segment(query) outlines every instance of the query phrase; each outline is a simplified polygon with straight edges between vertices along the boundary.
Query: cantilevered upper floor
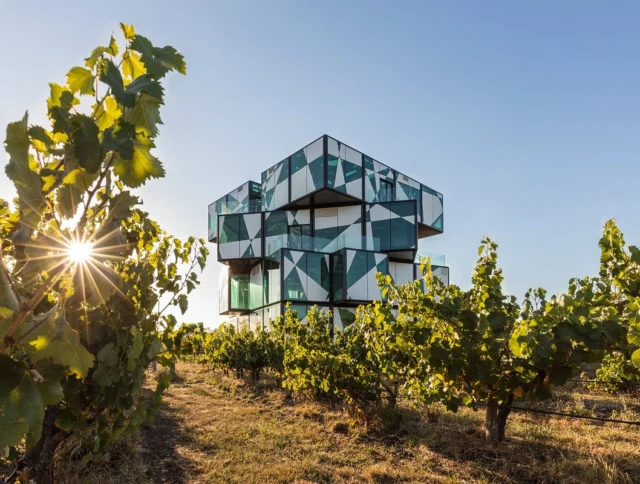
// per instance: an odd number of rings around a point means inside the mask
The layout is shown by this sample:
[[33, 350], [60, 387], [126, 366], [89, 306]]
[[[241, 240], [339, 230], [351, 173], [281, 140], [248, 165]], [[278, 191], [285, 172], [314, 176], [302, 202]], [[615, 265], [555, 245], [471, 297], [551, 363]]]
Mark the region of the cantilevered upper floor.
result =
[[[219, 217], [231, 214], [244, 214], [262, 212], [286, 212], [294, 214], [300, 211], [301, 216], [307, 216], [305, 209], [329, 207], [334, 211], [341, 206], [362, 205], [362, 220], [372, 221], [370, 211], [374, 212], [373, 221], [382, 214], [393, 213], [400, 217], [415, 217], [418, 238], [443, 233], [443, 198], [442, 194], [359, 151], [327, 135], [323, 136], [264, 171], [260, 183], [249, 181], [209, 205], [208, 230], [209, 241], [219, 243]], [[410, 207], [394, 202], [415, 201]], [[362, 234], [351, 234], [352, 238], [366, 235], [366, 228]], [[374, 242], [369, 239], [364, 248]], [[329, 217], [339, 214], [322, 214]]]

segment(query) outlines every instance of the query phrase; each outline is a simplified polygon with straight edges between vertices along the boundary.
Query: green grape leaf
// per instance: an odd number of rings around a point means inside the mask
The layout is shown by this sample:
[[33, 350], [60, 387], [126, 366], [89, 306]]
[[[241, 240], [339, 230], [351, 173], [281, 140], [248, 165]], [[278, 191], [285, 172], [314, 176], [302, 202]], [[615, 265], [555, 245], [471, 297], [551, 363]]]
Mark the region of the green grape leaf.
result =
[[47, 100], [47, 106], [49, 110], [56, 107], [60, 108], [67, 111], [73, 106], [79, 104], [79, 100], [73, 95], [73, 93], [64, 87], [54, 83], [50, 83], [50, 96]]
[[606, 321], [603, 325], [602, 331], [612, 343], [618, 342], [624, 335], [624, 330], [620, 323], [613, 321]]
[[115, 122], [122, 114], [117, 102], [112, 96], [107, 96], [102, 104], [96, 107], [96, 123], [100, 131], [104, 131], [113, 125]]
[[154, 337], [152, 342], [149, 347], [147, 351], [147, 357], [151, 360], [155, 359], [158, 354], [163, 350], [163, 344], [161, 340], [157, 337]]
[[84, 191], [76, 184], [64, 184], [58, 188], [56, 192], [56, 207], [62, 217], [66, 219], [70, 219], [73, 218], [78, 207], [83, 198]]
[[165, 171], [160, 161], [151, 154], [150, 150], [153, 146], [152, 142], [143, 136], [139, 135], [134, 145], [134, 151], [132, 160], [126, 160], [121, 157], [117, 157], [114, 163], [114, 172], [126, 186], [133, 188], [141, 186], [150, 178], [160, 178], [165, 176]]
[[628, 342], [633, 345], [640, 347], [640, 321], [630, 324], [628, 331], [627, 338]]
[[176, 49], [170, 46], [166, 46], [162, 48], [154, 47], [150, 41], [145, 37], [139, 35], [135, 35], [130, 45], [130, 48], [140, 53], [141, 59], [145, 66], [148, 73], [157, 78], [162, 78], [169, 70], [175, 70], [186, 75], [186, 64], [182, 55], [178, 53]]
[[132, 207], [140, 202], [138, 197], [131, 195], [131, 191], [123, 191], [110, 200], [110, 218], [117, 221], [126, 219], [130, 216]]
[[18, 445], [25, 435], [27, 448], [31, 448], [39, 441], [44, 417], [45, 406], [29, 371], [25, 365], [4, 354], [0, 354], [0, 447]]
[[638, 368], [640, 369], [640, 349], [637, 349], [632, 353], [631, 358], [632, 363]]
[[94, 95], [95, 91], [94, 87], [95, 81], [95, 77], [91, 70], [78, 66], [71, 69], [67, 74], [67, 84], [71, 92], [74, 93], [80, 92], [80, 94]]
[[55, 423], [57, 427], [67, 432], [72, 431], [78, 422], [77, 418], [70, 409], [64, 409], [58, 414]]
[[89, 173], [94, 173], [99, 170], [102, 160], [100, 155], [99, 128], [91, 118], [85, 115], [77, 114], [71, 117], [71, 124], [73, 128], [72, 137], [74, 148], [74, 153], [78, 163], [83, 168]]
[[113, 56], [117, 56], [119, 49], [114, 37], [112, 36], [108, 47], [103, 46], [99, 46], [95, 48], [92, 52], [91, 56], [85, 59], [86, 66], [93, 70], [98, 60], [104, 56], [105, 54]]
[[159, 81], [148, 74], [142, 74], [127, 86], [127, 92], [135, 94], [145, 92], [160, 101], [162, 101], [164, 94], [164, 90]]
[[8, 319], [14, 312], [15, 311], [8, 308], [0, 306], [0, 319]]
[[128, 359], [127, 367], [128, 371], [133, 371], [135, 367], [137, 358], [138, 359], [142, 352], [144, 344], [143, 343], [142, 334], [139, 329], [135, 326], [131, 327], [131, 331], [133, 338], [127, 352], [127, 361]]
[[135, 34], [135, 29], [133, 25], [129, 25], [121, 22], [119, 24], [124, 37], [128, 40], [132, 40], [134, 38]]
[[24, 337], [25, 351], [31, 355], [31, 361], [35, 363], [46, 358], [51, 358], [56, 362], [66, 367], [80, 379], [84, 379], [93, 365], [94, 357], [80, 342], [77, 332], [66, 323], [64, 311], [54, 307], [47, 313], [34, 317], [30, 326], [25, 329], [31, 331]]
[[135, 93], [128, 92], [125, 88], [120, 70], [116, 66], [111, 60], [106, 59], [101, 62], [100, 69], [100, 81], [106, 84], [111, 88], [111, 92], [119, 104], [132, 109], [135, 105]]
[[27, 132], [28, 116], [26, 113], [21, 121], [9, 123], [6, 134], [5, 148], [10, 157], [9, 162], [6, 166], [5, 171], [8, 177], [13, 182], [18, 194], [21, 221], [34, 229], [38, 224], [46, 203], [42, 192], [42, 182], [36, 170], [38, 166], [34, 159], [29, 154], [29, 138]]
[[85, 169], [81, 168], [76, 168], [67, 173], [64, 178], [63, 181], [64, 184], [74, 184], [78, 186], [82, 191], [87, 191], [89, 188], [98, 177], [98, 172], [94, 173], [88, 173]]
[[180, 309], [182, 314], [185, 314], [188, 308], [188, 299], [186, 295], [184, 294], [180, 294], [177, 299], [178, 303]]
[[115, 272], [102, 263], [98, 262], [92, 262], [88, 277], [89, 281], [87, 285], [87, 290], [89, 294], [87, 298], [87, 303], [96, 307], [106, 303], [113, 294], [117, 292], [121, 292], [121, 279]]
[[40, 126], [30, 126], [27, 131], [30, 138], [31, 142], [35, 149], [41, 152], [45, 152], [49, 150], [54, 144], [53, 135]]
[[0, 258], [0, 319], [9, 318], [13, 312], [19, 311], [20, 307], [19, 302], [11, 286], [11, 284], [7, 276], [7, 271], [3, 261]]
[[133, 142], [136, 137], [135, 126], [125, 121], [121, 120], [116, 124], [107, 129], [104, 134], [102, 145], [105, 152], [114, 151], [116, 152], [125, 159], [131, 159], [133, 156]]
[[134, 79], [146, 73], [146, 70], [139, 54], [135, 51], [127, 50], [123, 57], [123, 62], [122, 66], [124, 75], [129, 77]]
[[118, 368], [119, 360], [119, 356], [113, 343], [107, 343], [97, 354], [98, 364], [96, 369], [92, 374], [93, 381], [97, 382], [100, 386], [105, 387], [109, 386], [120, 379], [120, 372]]
[[159, 112], [161, 102], [147, 94], [142, 94], [136, 103], [135, 107], [127, 113], [127, 121], [147, 130], [151, 137], [157, 136], [158, 132], [157, 125], [162, 123]]
[[66, 368], [49, 360], [44, 360], [37, 363], [35, 368], [38, 374], [42, 377], [42, 381], [36, 381], [35, 385], [43, 400], [45, 406], [52, 405], [57, 405], [64, 397], [64, 391], [60, 382], [67, 375]]

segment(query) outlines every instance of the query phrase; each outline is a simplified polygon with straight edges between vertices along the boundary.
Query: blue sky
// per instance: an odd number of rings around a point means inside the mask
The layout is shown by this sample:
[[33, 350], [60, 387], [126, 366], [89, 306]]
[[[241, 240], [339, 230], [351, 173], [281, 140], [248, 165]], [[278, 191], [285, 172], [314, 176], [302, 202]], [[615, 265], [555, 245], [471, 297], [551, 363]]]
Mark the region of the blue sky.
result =
[[[19, 118], [27, 108], [34, 122], [43, 122], [49, 81], [63, 82], [68, 68], [81, 63], [95, 45], [106, 42], [120, 20], [131, 24], [157, 44], [172, 44], [186, 55], [189, 75], [169, 77], [158, 154], [167, 171], [166, 179], [151, 182], [140, 191], [150, 214], [175, 235], [206, 237], [207, 204], [249, 179], [259, 180], [260, 172], [325, 132], [444, 193], [445, 234], [422, 241], [423, 247], [446, 254], [452, 282], [468, 288], [480, 238], [486, 234], [498, 242], [506, 289], [520, 298], [529, 286], [543, 286], [551, 292], [563, 291], [570, 277], [596, 274], [599, 265], [597, 244], [604, 221], [615, 216], [628, 241], [640, 245], [640, 3], [630, 1], [608, 2], [567, 1], [559, 2], [321, 2], [317, 1], [115, 2], [3, 2], [0, 30], [2, 60], [0, 125]], [[186, 319], [216, 326], [218, 266], [214, 252], [199, 289], [192, 295]], [[0, 198], [13, 197], [13, 187], [0, 175]]]

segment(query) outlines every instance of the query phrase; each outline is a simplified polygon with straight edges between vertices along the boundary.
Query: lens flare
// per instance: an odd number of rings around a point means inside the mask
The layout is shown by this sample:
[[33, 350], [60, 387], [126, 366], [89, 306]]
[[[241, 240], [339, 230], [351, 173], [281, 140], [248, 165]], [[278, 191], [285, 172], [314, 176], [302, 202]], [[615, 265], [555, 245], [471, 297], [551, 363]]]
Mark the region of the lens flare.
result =
[[88, 261], [92, 255], [93, 249], [93, 245], [88, 242], [72, 242], [66, 250], [67, 256], [70, 262], [79, 263], [83, 263]]

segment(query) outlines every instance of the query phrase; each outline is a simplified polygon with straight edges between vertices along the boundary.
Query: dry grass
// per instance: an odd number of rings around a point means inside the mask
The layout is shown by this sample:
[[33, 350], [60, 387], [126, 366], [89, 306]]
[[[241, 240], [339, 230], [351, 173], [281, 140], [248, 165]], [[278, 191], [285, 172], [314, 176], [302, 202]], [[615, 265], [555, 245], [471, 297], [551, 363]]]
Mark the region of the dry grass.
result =
[[[67, 483], [181, 483], [345, 483], [349, 482], [386, 483], [511, 483], [551, 482], [576, 483], [640, 483], [640, 428], [515, 413], [509, 419], [507, 441], [495, 448], [485, 444], [481, 424], [484, 415], [467, 410], [452, 414], [435, 409], [436, 420], [409, 408], [401, 407], [402, 423], [394, 430], [377, 436], [347, 429], [347, 415], [341, 408], [313, 402], [289, 402], [278, 388], [267, 382], [253, 389], [238, 381], [204, 371], [195, 365], [181, 364], [178, 368], [178, 380], [167, 392], [164, 404], [154, 424], [144, 430], [138, 438], [126, 442], [112, 451], [110, 460], [92, 465], [80, 473], [76, 464], [58, 468]], [[637, 401], [620, 402], [616, 398], [583, 394], [585, 412], [598, 413], [604, 408], [631, 419], [640, 420]], [[561, 394], [553, 406], [567, 410], [566, 400]]]

